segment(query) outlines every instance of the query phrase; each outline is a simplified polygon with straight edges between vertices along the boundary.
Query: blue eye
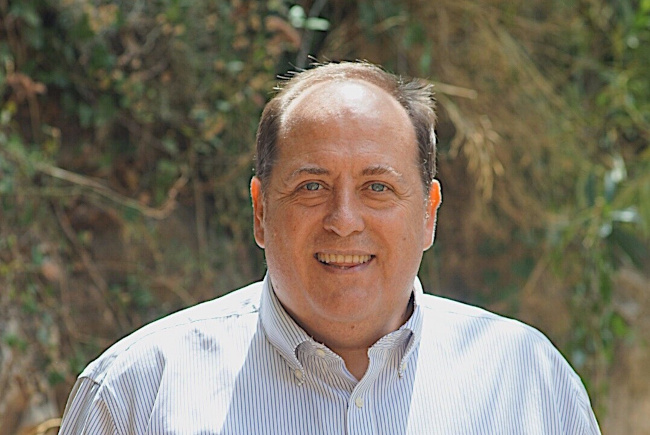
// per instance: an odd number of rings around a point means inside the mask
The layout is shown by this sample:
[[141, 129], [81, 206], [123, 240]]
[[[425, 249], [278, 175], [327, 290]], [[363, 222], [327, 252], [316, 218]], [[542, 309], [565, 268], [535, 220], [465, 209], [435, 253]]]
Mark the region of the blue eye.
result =
[[320, 183], [314, 182], [310, 182], [306, 184], [305, 183], [304, 187], [306, 190], [311, 191], [315, 191], [320, 189], [321, 187]]
[[374, 192], [383, 192], [387, 190], [388, 188], [385, 184], [379, 183], [373, 183], [368, 187]]

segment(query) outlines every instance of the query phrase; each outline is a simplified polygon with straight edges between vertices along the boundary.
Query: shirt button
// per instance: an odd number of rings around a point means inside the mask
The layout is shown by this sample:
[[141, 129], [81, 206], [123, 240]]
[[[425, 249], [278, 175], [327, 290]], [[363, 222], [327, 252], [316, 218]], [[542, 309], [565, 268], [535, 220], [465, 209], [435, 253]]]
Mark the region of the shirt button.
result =
[[299, 380], [302, 380], [303, 376], [303, 374], [301, 370], [300, 369], [296, 369], [294, 372], [295, 377]]
[[322, 349], [318, 348], [316, 351], [316, 353], [320, 358], [321, 356], [321, 358], [325, 356], [325, 351]]
[[362, 398], [361, 397], [357, 397], [355, 400], [355, 404], [358, 408], [362, 408], [364, 404], [364, 402]]

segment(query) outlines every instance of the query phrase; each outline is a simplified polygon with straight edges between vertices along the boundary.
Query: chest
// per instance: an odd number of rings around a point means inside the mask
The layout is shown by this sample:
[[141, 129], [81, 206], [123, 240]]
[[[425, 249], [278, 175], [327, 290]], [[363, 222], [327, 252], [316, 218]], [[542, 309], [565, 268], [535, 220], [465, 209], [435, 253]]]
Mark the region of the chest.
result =
[[[524, 394], [510, 385], [512, 374], [498, 372], [493, 368], [441, 358], [435, 349], [419, 350], [401, 377], [391, 366], [379, 371], [371, 383], [361, 382], [351, 389], [333, 369], [329, 373], [326, 367], [309, 367], [300, 375], [266, 342], [253, 340], [245, 355], [227, 357], [223, 355], [216, 359], [199, 358], [181, 365], [169, 364], [161, 375], [158, 392], [153, 402], [146, 426], [149, 434], [437, 434], [508, 433], [508, 429], [531, 429], [525, 433], [544, 433], [544, 426], [550, 424], [539, 417], [545, 414], [544, 404], [535, 399], [539, 394]], [[323, 369], [317, 376], [313, 371]]]

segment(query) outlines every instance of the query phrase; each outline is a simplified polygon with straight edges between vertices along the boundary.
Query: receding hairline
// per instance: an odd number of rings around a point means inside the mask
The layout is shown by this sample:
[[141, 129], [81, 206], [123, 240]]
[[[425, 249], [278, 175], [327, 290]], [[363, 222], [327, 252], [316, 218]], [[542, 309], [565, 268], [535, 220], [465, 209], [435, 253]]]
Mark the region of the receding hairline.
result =
[[[392, 101], [392, 105], [403, 114], [403, 121], [409, 124], [412, 128], [414, 140], [417, 146], [417, 140], [415, 128], [406, 108], [400, 102], [393, 93], [372, 81], [365, 80], [359, 77], [333, 77], [312, 83], [302, 89], [285, 102], [279, 118], [279, 130], [280, 136], [286, 132], [286, 127], [291, 123], [287, 123], [292, 119], [292, 115], [297, 110], [304, 107], [305, 103], [309, 104], [314, 102], [315, 100], [305, 102], [304, 99], [311, 96], [318, 98], [318, 101], [323, 101], [328, 102], [328, 100], [323, 98], [323, 88], [334, 85], [343, 84], [356, 83], [376, 92], [377, 98], [386, 98]], [[334, 106], [340, 105], [335, 102]]]
[[266, 105], [261, 116], [256, 137], [256, 173], [264, 186], [272, 170], [276, 156], [276, 147], [286, 106], [312, 87], [324, 82], [358, 80], [378, 87], [391, 96], [406, 112], [411, 124], [415, 128], [422, 182], [427, 193], [435, 176], [436, 149], [435, 128], [437, 117], [435, 111], [435, 99], [432, 89], [432, 84], [423, 79], [408, 78], [388, 72], [380, 66], [364, 61], [345, 61], [320, 64], [315, 62], [312, 69], [287, 73], [275, 87], [276, 93]]
[[276, 88], [279, 92], [272, 98], [279, 101], [282, 107], [280, 111], [284, 112], [291, 103], [312, 88], [332, 81], [345, 82], [355, 80], [374, 85], [388, 93], [399, 103], [397, 96], [397, 88], [402, 82], [401, 77], [394, 76], [376, 65], [365, 62], [349, 62], [321, 64], [312, 69], [301, 71], [297, 77], [285, 77], [287, 80], [283, 85], [281, 81]]

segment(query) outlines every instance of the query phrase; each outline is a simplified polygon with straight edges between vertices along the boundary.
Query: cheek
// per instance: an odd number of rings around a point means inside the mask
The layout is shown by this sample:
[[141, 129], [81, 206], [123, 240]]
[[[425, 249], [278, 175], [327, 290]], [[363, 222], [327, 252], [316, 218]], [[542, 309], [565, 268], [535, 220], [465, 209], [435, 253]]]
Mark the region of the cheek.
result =
[[283, 228], [285, 231], [289, 232], [309, 230], [313, 230], [315, 225], [319, 220], [319, 210], [315, 207], [278, 207], [274, 219], [276, 226]]
[[395, 240], [407, 241], [421, 234], [425, 226], [425, 211], [421, 208], [414, 208], [402, 208], [378, 212], [372, 214], [372, 221], [381, 228], [383, 233], [391, 237]]
[[267, 236], [267, 245], [271, 242], [277, 249], [281, 249], [286, 252], [293, 249], [298, 244], [307, 240], [310, 234], [314, 233], [315, 226], [313, 214], [279, 207], [267, 214], [266, 228]]
[[421, 254], [423, 241], [426, 237], [424, 218], [417, 218], [411, 216], [383, 223], [384, 233], [385, 239], [400, 246], [393, 246], [398, 252], [396, 254], [405, 259], [407, 257], [412, 258], [412, 256]]

